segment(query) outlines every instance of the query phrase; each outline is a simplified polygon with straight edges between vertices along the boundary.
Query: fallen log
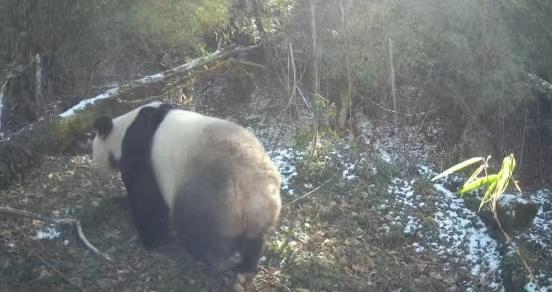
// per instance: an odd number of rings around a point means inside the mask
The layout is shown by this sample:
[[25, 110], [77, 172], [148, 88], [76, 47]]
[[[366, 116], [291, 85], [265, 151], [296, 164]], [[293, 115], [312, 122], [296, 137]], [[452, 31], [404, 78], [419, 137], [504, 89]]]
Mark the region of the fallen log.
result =
[[95, 120], [102, 116], [116, 116], [140, 105], [148, 102], [155, 98], [161, 99], [165, 97], [164, 92], [165, 85], [181, 80], [195, 71], [213, 62], [244, 54], [249, 50], [257, 50], [257, 47], [242, 48], [234, 47], [227, 50], [215, 52], [207, 56], [198, 58], [180, 66], [140, 79], [132, 81], [124, 85], [112, 88], [93, 98], [85, 100], [57, 116], [43, 118], [0, 140], [0, 189], [4, 189], [14, 182], [20, 182], [25, 179], [26, 174], [33, 168], [40, 165], [48, 155], [56, 155], [62, 153], [84, 137], [90, 130]]

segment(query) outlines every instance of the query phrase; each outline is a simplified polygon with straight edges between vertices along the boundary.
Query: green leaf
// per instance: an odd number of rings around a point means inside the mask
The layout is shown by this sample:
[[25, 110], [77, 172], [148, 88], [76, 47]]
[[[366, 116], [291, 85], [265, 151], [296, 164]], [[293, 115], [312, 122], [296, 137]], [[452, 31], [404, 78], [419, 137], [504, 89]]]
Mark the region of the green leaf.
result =
[[438, 175], [431, 180], [434, 181], [438, 179], [446, 176], [450, 174], [465, 168], [469, 166], [478, 162], [484, 161], [484, 157], [474, 157], [451, 167]]
[[481, 209], [484, 205], [492, 200], [492, 195], [495, 190], [497, 185], [497, 181], [495, 181], [495, 182], [491, 184], [489, 188], [487, 190], [482, 200], [481, 201], [479, 208], [479, 212]]
[[510, 156], [504, 158], [501, 170], [498, 174], [498, 179], [496, 192], [493, 197], [497, 198], [502, 195], [507, 188], [512, 177], [512, 174], [515, 167], [515, 159], [512, 153]]
[[461, 190], [459, 191], [460, 195], [462, 195], [470, 192], [483, 186], [490, 185], [488, 184], [494, 183], [496, 184], [498, 177], [498, 175], [494, 174], [493, 175], [489, 175], [485, 177], [479, 178], [475, 180], [472, 182], [464, 184]]
[[483, 164], [479, 166], [469, 178], [464, 185], [464, 187], [468, 184], [475, 180], [479, 174], [483, 171], [486, 166], [486, 163], [483, 163]]

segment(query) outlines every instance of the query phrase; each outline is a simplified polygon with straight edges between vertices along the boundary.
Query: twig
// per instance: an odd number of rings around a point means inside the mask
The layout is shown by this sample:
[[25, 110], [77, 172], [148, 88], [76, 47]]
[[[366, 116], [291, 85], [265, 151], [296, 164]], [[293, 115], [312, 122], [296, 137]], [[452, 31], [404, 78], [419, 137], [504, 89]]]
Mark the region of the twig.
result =
[[[283, 131], [285, 124], [285, 123], [287, 120], [287, 110], [290, 104], [288, 102], [288, 104], [285, 108], [281, 113], [280, 116], [282, 116], [282, 120], [278, 129], [275, 129], [272, 134], [273, 134], [270, 139], [270, 145], [271, 143], [273, 150], [274, 148], [275, 150], [279, 143], [280, 137]], [[272, 143], [274, 136], [274, 134], [276, 134], [276, 138], [274, 143]]]
[[417, 116], [421, 116], [425, 114], [421, 113], [416, 113], [414, 114], [401, 112], [390, 109], [370, 99], [363, 96], [363, 100], [366, 100], [371, 103], [377, 106], [383, 110], [391, 113], [396, 114], [403, 115], [407, 117]]
[[305, 194], [285, 204], [286, 207], [301, 199], [310, 195], [318, 190], [328, 183], [334, 179], [329, 179], [327, 180], [316, 188]]
[[383, 277], [387, 279], [388, 283], [392, 281], [391, 278], [384, 273], [380, 270], [377, 271], [383, 276]]
[[310, 110], [310, 106], [307, 101], [306, 98], [297, 84], [295, 84], [296, 88], [303, 100], [303, 101], [305, 104], [308, 110], [309, 108]]
[[50, 217], [40, 214], [32, 212], [25, 210], [16, 209], [8, 207], [0, 207], [0, 213], [7, 213], [26, 217], [34, 219], [53, 224], [72, 225], [76, 228], [79, 238], [85, 245], [85, 246], [96, 254], [102, 257], [108, 261], [113, 262], [112, 258], [107, 254], [98, 250], [95, 246], [90, 243], [84, 234], [82, 230], [81, 223], [79, 220], [70, 218], [61, 218], [59, 219]]
[[38, 255], [33, 253], [32, 255], [45, 265], [50, 269], [60, 276], [60, 277], [66, 281], [71, 285], [81, 291], [86, 291], [85, 289], [79, 286], [75, 283], [63, 273], [56, 268], [45, 260], [45, 259]]

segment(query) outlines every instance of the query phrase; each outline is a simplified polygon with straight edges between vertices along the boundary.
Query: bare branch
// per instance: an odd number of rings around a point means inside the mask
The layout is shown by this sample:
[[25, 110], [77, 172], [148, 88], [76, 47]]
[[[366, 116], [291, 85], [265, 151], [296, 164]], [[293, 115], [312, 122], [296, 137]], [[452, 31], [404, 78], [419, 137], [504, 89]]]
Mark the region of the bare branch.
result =
[[286, 207], [294, 203], [299, 200], [308, 196], [315, 192], [321, 188], [325, 185], [332, 181], [334, 179], [329, 179], [327, 180], [316, 188], [305, 194], [291, 201], [284, 205], [286, 206]]
[[108, 261], [113, 262], [112, 258], [107, 254], [103, 252], [98, 249], [88, 241], [82, 230], [81, 222], [79, 220], [70, 218], [54, 218], [26, 210], [16, 209], [8, 207], [0, 207], [0, 213], [5, 213], [17, 215], [34, 219], [53, 224], [69, 225], [73, 225], [76, 229], [80, 240], [84, 243], [86, 247], [96, 254], [102, 257]]

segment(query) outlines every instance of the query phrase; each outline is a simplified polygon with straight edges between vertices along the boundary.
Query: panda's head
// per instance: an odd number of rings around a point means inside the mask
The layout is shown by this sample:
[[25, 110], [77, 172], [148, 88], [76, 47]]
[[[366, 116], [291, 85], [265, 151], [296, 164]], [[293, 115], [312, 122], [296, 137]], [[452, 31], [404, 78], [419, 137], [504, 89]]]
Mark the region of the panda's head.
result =
[[94, 124], [95, 137], [92, 144], [93, 159], [96, 165], [102, 170], [106, 171], [113, 170], [117, 170], [121, 155], [122, 144], [126, 131], [136, 118], [142, 107], [159, 107], [163, 104], [160, 102], [153, 102], [137, 108], [116, 118], [112, 119], [108, 117], [102, 117], [97, 119]]

